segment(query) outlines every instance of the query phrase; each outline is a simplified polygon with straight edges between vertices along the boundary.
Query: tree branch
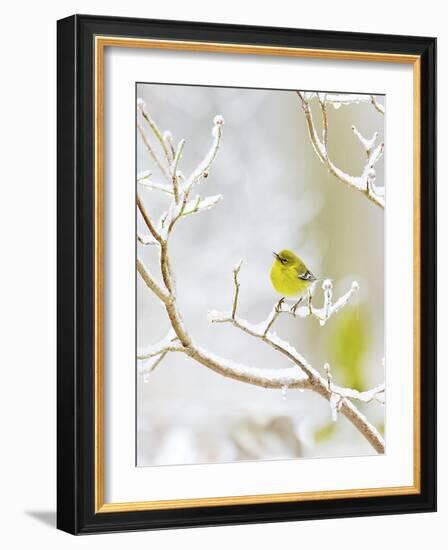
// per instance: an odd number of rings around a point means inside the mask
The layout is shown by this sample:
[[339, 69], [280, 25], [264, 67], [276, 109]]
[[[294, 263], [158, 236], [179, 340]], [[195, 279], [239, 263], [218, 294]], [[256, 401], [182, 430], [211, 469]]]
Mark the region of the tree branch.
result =
[[385, 113], [385, 111], [384, 106], [383, 106], [377, 102], [376, 97], [373, 95], [370, 96], [371, 100], [371, 101], [375, 108], [379, 113], [384, 115]]
[[137, 128], [142, 140], [148, 151], [152, 159], [159, 169], [164, 176], [170, 181], [170, 177], [165, 166], [161, 162], [156, 154], [143, 129], [139, 123], [137, 123]]
[[324, 302], [321, 308], [315, 307], [312, 302], [314, 294], [315, 285], [312, 285], [309, 290], [309, 299], [306, 306], [305, 306], [292, 310], [289, 305], [284, 302], [281, 302], [279, 314], [285, 313], [303, 318], [311, 316], [315, 317], [323, 327], [330, 318], [344, 307], [358, 290], [359, 286], [357, 282], [353, 281], [349, 290], [337, 300], [333, 303], [333, 282], [329, 279], [325, 279], [322, 284], [322, 287], [324, 295]]
[[185, 140], [183, 138], [179, 143], [177, 151], [174, 156], [171, 168], [171, 173], [173, 185], [173, 191], [176, 203], [179, 202], [179, 187], [177, 174], [177, 170], [180, 159], [182, 155], [185, 144]]
[[[256, 325], [250, 323], [236, 315], [236, 309], [240, 287], [238, 276], [241, 263], [234, 270], [234, 296], [231, 314], [213, 311], [208, 313], [208, 319], [215, 323], [229, 323], [251, 336], [260, 340], [289, 359], [293, 364], [301, 370], [308, 380], [308, 388], [316, 392], [329, 401], [333, 411], [336, 400], [338, 408], [360, 431], [379, 454], [384, 452], [384, 441], [379, 433], [357, 409], [348, 399], [357, 399], [364, 402], [369, 402], [374, 399], [376, 394], [381, 392], [376, 388], [367, 392], [361, 393], [348, 388], [337, 387], [327, 381], [297, 351], [293, 346], [270, 331], [270, 329], [280, 313], [279, 303], [274, 308], [267, 319]], [[277, 387], [291, 387], [289, 383], [284, 383]]]
[[188, 191], [202, 179], [207, 177], [210, 169], [218, 153], [221, 141], [224, 123], [224, 119], [220, 114], [214, 117], [212, 133], [213, 141], [211, 147], [203, 160], [193, 172], [185, 183], [185, 187]]
[[[360, 393], [353, 390], [331, 386], [299, 353], [295, 348], [269, 330], [283, 310], [283, 304], [279, 302], [267, 319], [258, 325], [253, 325], [237, 316], [238, 301], [240, 288], [238, 279], [241, 263], [234, 268], [234, 293], [231, 311], [228, 315], [210, 313], [209, 318], [214, 322], [228, 322], [249, 335], [260, 340], [284, 356], [292, 363], [291, 367], [280, 369], [263, 369], [248, 365], [241, 364], [214, 354], [194, 342], [183, 323], [176, 301], [174, 280], [169, 258], [169, 236], [177, 220], [184, 215], [197, 213], [212, 206], [219, 200], [215, 197], [204, 199], [197, 199], [193, 205], [187, 201], [191, 188], [203, 178], [208, 176], [208, 172], [217, 155], [222, 135], [223, 118], [217, 115], [214, 120], [212, 146], [202, 162], [183, 185], [178, 185], [178, 201], [173, 194], [172, 202], [168, 210], [162, 217], [156, 228], [138, 195], [136, 202], [151, 235], [159, 245], [159, 262], [160, 272], [165, 288], [161, 288], [150, 275], [141, 261], [137, 259], [137, 269], [144, 282], [160, 301], [164, 307], [172, 329], [162, 341], [139, 352], [138, 358], [143, 363], [147, 361], [146, 366], [141, 366], [140, 371], [146, 374], [153, 371], [168, 353], [175, 352], [183, 353], [198, 363], [225, 377], [249, 384], [283, 391], [287, 388], [309, 389], [318, 393], [331, 403], [338, 394], [340, 412], [350, 420], [371, 444], [377, 452], [384, 453], [384, 443], [381, 436], [353, 404], [349, 399], [356, 399], [367, 402], [373, 398], [369, 392]], [[322, 311], [313, 307], [310, 301], [307, 307], [308, 315], [313, 315], [324, 321], [346, 304], [354, 290], [353, 285], [351, 290], [334, 304], [332, 302], [331, 282], [324, 288], [325, 302]], [[177, 173], [177, 167], [183, 145], [179, 145], [175, 154], [168, 153], [167, 158], [172, 174]]]
[[178, 339], [173, 329], [171, 327], [166, 336], [159, 342], [155, 344], [146, 347], [137, 351], [137, 359], [142, 360], [149, 359], [159, 355], [162, 353], [171, 351], [174, 352], [180, 352], [184, 351], [183, 347], [178, 345], [174, 344]]
[[168, 354], [168, 351], [166, 351], [146, 362], [140, 361], [137, 365], [137, 371], [139, 375], [143, 375], [144, 382], [148, 382], [150, 374], [152, 373]]
[[[301, 101], [301, 106], [304, 113], [311, 142], [318, 157], [331, 173], [342, 183], [365, 194], [371, 201], [383, 209], [385, 205], [384, 194], [384, 187], [377, 187], [374, 183], [376, 176], [375, 165], [381, 157], [384, 149], [384, 143], [380, 143], [373, 148], [373, 142], [364, 139], [356, 129], [352, 127], [366, 150], [367, 156], [367, 161], [360, 176], [352, 176], [339, 168], [333, 163], [328, 154], [328, 121], [327, 104], [337, 105], [367, 101], [374, 104], [376, 109], [380, 110], [382, 106], [372, 100], [373, 96], [353, 95], [319, 94], [296, 91]], [[321, 140], [316, 127], [310, 105], [310, 100], [317, 94], [323, 122], [323, 135]], [[377, 139], [376, 133], [373, 140]], [[365, 147], [368, 142], [370, 147]]]
[[141, 260], [137, 259], [137, 270], [140, 275], [145, 283], [152, 292], [166, 305], [170, 300], [170, 295], [165, 292], [159, 286], [149, 274], [149, 273], [144, 266]]
[[150, 128], [153, 134], [160, 144], [168, 163], [172, 161], [171, 151], [164, 138], [164, 137], [155, 122], [148, 115], [145, 110], [145, 104], [143, 100], [139, 99], [137, 103], [137, 106], [142, 116]]
[[162, 244], [163, 240], [161, 236], [155, 228], [148, 214], [138, 193], [137, 194], [136, 201], [139, 210], [145, 222], [145, 223], [154, 239], [160, 244]]

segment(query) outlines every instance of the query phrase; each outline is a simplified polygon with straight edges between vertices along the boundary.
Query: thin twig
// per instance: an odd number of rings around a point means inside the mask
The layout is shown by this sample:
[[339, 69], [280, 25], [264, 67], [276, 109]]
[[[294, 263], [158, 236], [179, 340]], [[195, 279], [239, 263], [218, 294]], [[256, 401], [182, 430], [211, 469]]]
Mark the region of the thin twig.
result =
[[224, 119], [220, 114], [214, 117], [212, 133], [213, 141], [211, 146], [204, 159], [193, 172], [185, 183], [185, 187], [188, 191], [202, 179], [202, 178], [207, 177], [210, 169], [217, 156], [220, 146], [223, 131]]
[[169, 303], [171, 297], [164, 291], [159, 286], [149, 274], [149, 273], [144, 266], [141, 260], [137, 259], [137, 269], [143, 280], [148, 287], [165, 305]]
[[238, 279], [238, 275], [241, 268], [242, 262], [240, 261], [235, 267], [233, 271], [234, 282], [235, 288], [233, 303], [232, 310], [232, 319], [235, 319], [235, 315], [237, 310], [240, 285]]
[[151, 119], [144, 109], [143, 105], [140, 105], [140, 111], [142, 116], [149, 126], [157, 140], [158, 140], [161, 146], [167, 160], [170, 165], [171, 159], [170, 151], [166, 143], [162, 134], [155, 122]]
[[146, 377], [156, 369], [160, 364], [166, 356], [168, 354], [168, 350], [159, 355], [155, 361], [151, 363], [149, 367], [143, 368], [145, 367], [141, 368], [140, 367], [139, 374], [143, 374], [145, 383], [147, 381]]
[[173, 189], [175, 201], [177, 204], [179, 201], [179, 186], [177, 176], [177, 170], [180, 159], [182, 155], [185, 144], [185, 140], [183, 138], [179, 143], [177, 151], [174, 158], [171, 170], [173, 186]]
[[313, 94], [308, 98], [304, 92], [296, 91], [301, 102], [301, 106], [304, 113], [311, 142], [314, 149], [318, 157], [331, 173], [341, 182], [348, 186], [361, 192], [373, 202], [382, 208], [385, 206], [384, 193], [383, 193], [369, 185], [368, 175], [381, 156], [384, 144], [379, 144], [377, 154], [368, 154], [368, 159], [361, 176], [352, 176], [342, 170], [335, 165], [329, 157], [327, 145], [328, 133], [328, 122], [326, 104], [328, 96], [324, 102], [319, 96], [319, 104], [323, 120], [324, 131], [322, 141], [319, 137], [309, 103], [309, 101]]
[[158, 167], [162, 174], [166, 177], [168, 181], [171, 181], [170, 175], [166, 168], [159, 159], [151, 145], [144, 131], [139, 123], [137, 123], [137, 128], [140, 135], [152, 159]]
[[[325, 100], [326, 96], [326, 94], [320, 94], [318, 95], [321, 108], [323, 125], [322, 136], [322, 141], [326, 150], [327, 150], [328, 138], [328, 117]], [[324, 97], [321, 96], [323, 95]]]
[[[238, 317], [233, 312], [229, 315], [217, 312], [209, 312], [209, 320], [218, 323], [229, 323], [251, 336], [260, 340], [285, 356], [303, 372], [309, 383], [308, 388], [318, 393], [330, 402], [336, 392], [329, 382], [320, 375], [295, 348], [264, 328], [267, 326], [271, 327], [273, 323], [278, 317], [279, 313], [276, 306], [267, 321], [262, 322], [258, 325], [253, 325]], [[384, 453], [384, 442], [380, 434], [345, 396], [355, 397], [354, 390], [338, 388], [337, 393], [338, 397], [338, 408], [361, 432], [371, 444], [377, 452]], [[233, 304], [237, 303], [235, 297], [239, 292], [238, 271], [234, 277], [234, 295]], [[288, 384], [284, 384], [279, 388], [286, 387], [292, 387]]]
[[370, 96], [371, 100], [371, 101], [375, 108], [378, 112], [384, 115], [385, 114], [385, 110], [383, 106], [377, 102], [376, 97], [373, 95]]
[[[281, 303], [277, 304], [269, 318], [258, 326], [251, 325], [237, 316], [237, 310], [240, 286], [238, 278], [241, 263], [234, 270], [234, 294], [231, 311], [227, 318], [211, 319], [217, 322], [228, 322], [248, 334], [260, 340], [289, 359], [293, 366], [281, 369], [264, 369], [236, 363], [218, 356], [202, 348], [193, 341], [182, 321], [175, 297], [174, 280], [169, 258], [168, 239], [164, 239], [156, 229], [139, 196], [137, 196], [137, 205], [151, 234], [160, 245], [160, 270], [165, 289], [161, 288], [149, 274], [141, 261], [137, 259], [137, 270], [148, 288], [158, 297], [165, 308], [173, 332], [167, 336], [163, 344], [148, 350], [149, 357], [163, 357], [171, 351], [182, 352], [198, 363], [225, 377], [261, 387], [284, 390], [285, 387], [311, 390], [317, 392], [330, 402], [335, 391], [334, 385], [329, 390], [327, 382], [291, 345], [269, 331], [281, 312]], [[350, 420], [379, 453], [384, 452], [384, 443], [379, 433], [356, 408], [350, 400], [357, 398], [353, 390], [340, 388], [340, 412]], [[206, 174], [218, 151], [221, 134], [222, 117], [215, 117], [214, 141], [212, 147], [205, 159], [185, 184], [182, 203], [171, 209], [170, 232], [186, 205], [185, 198], [194, 184]], [[173, 338], [178, 340], [178, 345], [172, 345]], [[371, 395], [362, 395], [366, 400]], [[199, 206], [192, 211], [200, 211]]]
[[158, 351], [150, 352], [140, 355], [136, 356], [138, 360], [144, 360], [152, 358], [158, 356], [162, 353], [175, 352], [183, 352], [185, 351], [183, 347], [177, 346], [172, 346], [166, 345], [163, 349]]
[[173, 195], [174, 194], [172, 188], [172, 187], [167, 184], [157, 182], [145, 181], [138, 181], [139, 184], [143, 187], [147, 189], [159, 191], [161, 191], [169, 195]]
[[322, 287], [324, 295], [324, 302], [321, 308], [315, 306], [313, 303], [315, 289], [314, 285], [310, 287], [306, 304], [305, 306], [293, 309], [284, 299], [277, 303], [268, 318], [272, 322], [281, 314], [286, 314], [294, 317], [305, 318], [310, 316], [315, 317], [323, 327], [328, 320], [348, 303], [354, 294], [358, 291], [359, 287], [357, 282], [353, 281], [349, 290], [333, 303], [333, 283], [329, 278], [322, 281]]
[[137, 233], [137, 238], [140, 243], [145, 246], [152, 245], [156, 245], [159, 243], [155, 240], [154, 240], [152, 236], [148, 235], [143, 235], [138, 232]]
[[151, 234], [158, 243], [162, 244], [163, 240], [162, 238], [155, 228], [150, 218], [138, 193], [137, 194], [136, 201], [139, 210]]

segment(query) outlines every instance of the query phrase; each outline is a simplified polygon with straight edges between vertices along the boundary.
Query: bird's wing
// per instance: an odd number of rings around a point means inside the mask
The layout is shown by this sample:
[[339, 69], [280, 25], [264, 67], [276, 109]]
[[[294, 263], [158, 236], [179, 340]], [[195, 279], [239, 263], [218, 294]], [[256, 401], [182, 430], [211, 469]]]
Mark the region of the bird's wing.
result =
[[306, 271], [298, 271], [298, 278], [304, 281], [309, 281], [311, 282], [316, 280], [316, 277], [307, 269], [304, 270]]

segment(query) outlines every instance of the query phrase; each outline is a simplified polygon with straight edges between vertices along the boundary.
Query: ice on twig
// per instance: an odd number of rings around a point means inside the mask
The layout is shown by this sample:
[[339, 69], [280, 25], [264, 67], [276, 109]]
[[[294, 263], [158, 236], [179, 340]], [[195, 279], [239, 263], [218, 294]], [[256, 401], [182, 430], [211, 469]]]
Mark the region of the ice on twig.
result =
[[[359, 286], [357, 282], [353, 281], [350, 289], [334, 303], [333, 300], [333, 282], [329, 279], [325, 279], [322, 284], [322, 289], [324, 293], [324, 304], [320, 309], [312, 304], [300, 307], [296, 311], [294, 315], [303, 318], [313, 316], [317, 318], [321, 326], [324, 326], [330, 318], [347, 304], [355, 292], [358, 292]], [[284, 304], [281, 311], [289, 313], [291, 308], [288, 304]]]
[[150, 345], [143, 348], [139, 348], [137, 351], [137, 356], [138, 360], [144, 360], [158, 355], [164, 351], [171, 346], [176, 339], [176, 334], [173, 328], [171, 327], [166, 335], [162, 340], [155, 344]]
[[363, 94], [336, 94], [328, 93], [326, 97], [326, 102], [332, 104], [336, 109], [342, 105], [349, 105], [363, 103], [374, 103], [371, 98], [375, 96]]
[[359, 131], [355, 125], [352, 125], [352, 130], [359, 140], [368, 154], [369, 154], [375, 144], [378, 137], [378, 132], [374, 132], [373, 136], [369, 139], [364, 137]]
[[139, 182], [139, 183], [143, 180], [148, 179], [152, 174], [153, 173], [149, 170], [144, 170], [146, 171], [142, 171], [137, 174], [137, 182]]
[[199, 196], [185, 203], [181, 201], [179, 202], [172, 201], [169, 207], [168, 211], [164, 212], [160, 218], [157, 225], [157, 229], [163, 238], [165, 238], [169, 229], [171, 224], [181, 218], [189, 215], [205, 211], [213, 208], [216, 204], [222, 200], [223, 196], [220, 194], [203, 198]]
[[184, 184], [183, 186], [186, 190], [190, 190], [195, 185], [203, 178], [208, 176], [209, 170], [215, 159], [218, 152], [221, 140], [224, 121], [224, 119], [221, 114], [214, 117], [214, 125], [212, 131], [213, 142], [208, 152], [202, 161], [193, 172]]
[[338, 299], [331, 307], [327, 319], [332, 315], [336, 313], [346, 305], [355, 292], [357, 292], [359, 288], [357, 281], [353, 281], [350, 290], [345, 294]]
[[332, 393], [330, 399], [330, 403], [332, 419], [333, 421], [337, 421], [338, 413], [340, 406], [342, 397], [338, 394], [334, 393]]
[[150, 190], [156, 190], [161, 191], [170, 195], [174, 195], [173, 194], [172, 186], [162, 183], [149, 181], [149, 180], [144, 179], [142, 180], [138, 180], [138, 183], [143, 187]]
[[238, 274], [241, 268], [243, 262], [242, 258], [238, 263], [234, 265], [233, 272], [236, 274]]
[[307, 103], [314, 97], [318, 97], [320, 100], [332, 105], [335, 109], [339, 109], [342, 106], [364, 103], [372, 103], [378, 111], [384, 113], [384, 107], [377, 102], [374, 96], [363, 94], [344, 94], [328, 93], [324, 94], [319, 92], [300, 92]]
[[198, 196], [194, 199], [190, 201], [186, 204], [182, 214], [184, 216], [195, 213], [204, 211], [210, 209], [223, 199], [223, 195], [219, 194], [212, 196], [202, 198]]
[[[367, 403], [375, 400], [382, 404], [385, 404], [385, 387], [384, 383], [377, 386], [367, 391], [362, 392], [349, 388], [344, 388], [334, 385], [329, 363], [325, 363], [324, 368], [327, 380], [327, 388], [330, 393], [332, 398], [335, 395], [342, 399], [344, 398], [353, 399]], [[340, 405], [339, 401], [334, 398], [335, 405]]]
[[324, 369], [326, 374], [327, 380], [327, 386], [329, 391], [331, 391], [332, 378], [331, 371], [329, 363], [325, 363], [324, 365]]
[[[325, 167], [339, 180], [349, 186], [365, 194], [375, 203], [384, 209], [384, 188], [377, 188], [369, 177], [371, 170], [381, 157], [384, 149], [384, 142], [375, 146], [378, 136], [376, 131], [371, 139], [364, 137], [355, 126], [351, 126], [367, 154], [367, 159], [360, 176], [352, 176], [334, 164], [330, 157], [328, 150], [328, 115], [327, 106], [331, 105], [337, 109], [342, 105], [365, 102], [373, 104], [379, 112], [385, 112], [373, 96], [357, 94], [323, 94], [297, 91], [302, 103], [302, 109], [305, 116], [311, 143], [318, 157]], [[309, 104], [313, 97], [318, 97], [323, 123], [322, 136], [317, 129], [314, 116]]]
[[151, 246], [158, 245], [158, 242], [149, 234], [145, 235], [138, 233], [137, 234], [137, 238], [139, 242], [143, 245], [147, 246], [149, 245]]
[[162, 137], [164, 143], [165, 143], [166, 147], [169, 152], [170, 161], [173, 161], [175, 157], [175, 151], [172, 133], [167, 130], [163, 132]]
[[231, 311], [224, 312], [215, 310], [209, 310], [207, 313], [207, 320], [210, 322], [226, 322], [230, 320], [231, 318]]
[[366, 403], [368, 403], [375, 400], [383, 404], [384, 404], [385, 400], [385, 387], [384, 383], [369, 390], [362, 392], [353, 389], [347, 388], [342, 388], [338, 386], [333, 386], [333, 391], [344, 397], [357, 400]]
[[174, 155], [174, 157], [172, 167], [172, 175], [173, 177], [177, 177], [177, 169], [180, 161], [182, 157], [184, 148], [186, 143], [185, 139], [181, 139], [178, 145], [178, 147]]

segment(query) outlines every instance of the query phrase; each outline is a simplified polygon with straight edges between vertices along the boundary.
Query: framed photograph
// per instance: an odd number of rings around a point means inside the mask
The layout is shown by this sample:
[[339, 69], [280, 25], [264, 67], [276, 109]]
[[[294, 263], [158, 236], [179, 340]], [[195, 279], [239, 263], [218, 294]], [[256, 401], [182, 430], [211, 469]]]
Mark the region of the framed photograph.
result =
[[432, 511], [436, 508], [436, 264], [435, 89], [436, 39], [428, 38], [75, 15], [58, 23], [58, 527], [72, 534]]

